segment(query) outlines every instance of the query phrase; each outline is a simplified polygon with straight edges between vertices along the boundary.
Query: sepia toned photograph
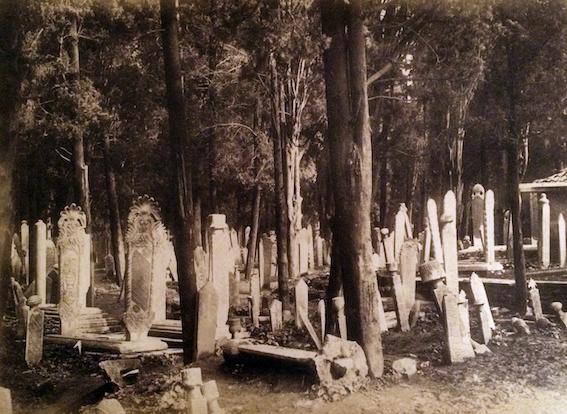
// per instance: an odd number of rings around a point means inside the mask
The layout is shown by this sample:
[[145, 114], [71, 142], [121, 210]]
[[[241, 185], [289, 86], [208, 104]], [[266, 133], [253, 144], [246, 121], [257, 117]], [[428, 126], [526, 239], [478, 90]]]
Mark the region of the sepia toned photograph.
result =
[[567, 414], [567, 0], [0, 0], [0, 414]]

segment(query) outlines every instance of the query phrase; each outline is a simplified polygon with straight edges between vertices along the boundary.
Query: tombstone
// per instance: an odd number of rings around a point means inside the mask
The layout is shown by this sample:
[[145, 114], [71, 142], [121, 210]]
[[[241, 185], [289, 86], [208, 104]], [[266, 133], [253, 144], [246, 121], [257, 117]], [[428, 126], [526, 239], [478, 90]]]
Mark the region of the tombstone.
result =
[[445, 333], [445, 338], [446, 352], [449, 363], [456, 363], [463, 362], [465, 358], [470, 356], [468, 348], [465, 344], [462, 336], [461, 319], [460, 315], [457, 295], [449, 290], [443, 299], [443, 314]]
[[231, 228], [229, 234], [231, 250], [235, 265], [239, 265], [243, 262], [240, 261], [240, 247], [238, 241], [238, 235], [235, 229]]
[[186, 390], [186, 410], [187, 414], [208, 414], [207, 400], [202, 393], [202, 376], [200, 368], [187, 368], [182, 371], [182, 383]]
[[166, 272], [169, 256], [167, 252], [167, 246], [168, 240], [166, 230], [162, 223], [160, 210], [156, 201], [151, 197], [144, 195], [136, 200], [130, 209], [128, 217], [128, 228], [126, 236], [126, 240], [128, 247], [128, 262], [125, 286], [126, 308], [123, 320], [128, 332], [128, 340], [140, 340], [146, 337], [153, 322], [165, 320], [166, 304]]
[[229, 279], [230, 301], [230, 306], [240, 306], [240, 272], [237, 266], [235, 264], [233, 271], [229, 275]]
[[218, 297], [217, 292], [212, 281], [208, 281], [198, 292], [197, 335], [196, 333], [197, 343], [197, 350], [196, 355], [198, 360], [211, 355], [215, 352], [215, 343], [217, 328], [217, 315]]
[[416, 278], [419, 250], [418, 252], [419, 247], [416, 241], [412, 240], [403, 242], [399, 257], [400, 266], [400, 275], [406, 303], [407, 310], [413, 307], [415, 301], [416, 287]]
[[106, 277], [110, 280], [115, 280], [116, 278], [115, 263], [114, 258], [112, 254], [108, 253], [105, 257], [104, 259], [105, 267], [105, 271]]
[[283, 325], [282, 302], [274, 298], [271, 303], [269, 309], [272, 332], [276, 332], [282, 329]]
[[42, 358], [43, 352], [43, 341], [44, 319], [43, 311], [39, 307], [42, 301], [41, 297], [38, 295], [34, 295], [29, 298], [28, 303], [30, 307], [28, 314], [25, 353], [25, 359], [28, 366], [35, 366], [39, 364]]
[[458, 280], [458, 262], [457, 241], [456, 218], [456, 199], [453, 191], [448, 191], [445, 195], [443, 202], [443, 214], [441, 218], [442, 232], [442, 244], [447, 288], [457, 295], [459, 291]]
[[548, 268], [550, 263], [550, 205], [545, 193], [542, 193], [539, 200], [540, 210], [540, 231], [538, 245], [538, 252], [540, 264], [542, 268]]
[[299, 264], [299, 274], [302, 275], [307, 274], [309, 269], [309, 247], [307, 229], [303, 228], [298, 232], [298, 238], [299, 244], [298, 242]]
[[260, 238], [260, 242], [258, 243], [255, 261], [257, 261], [258, 265], [258, 272], [260, 283], [260, 289], [263, 287], [264, 283], [265, 269], [264, 252], [263, 248], [263, 244]]
[[302, 328], [303, 326], [300, 315], [300, 309], [304, 309], [307, 314], [308, 308], [308, 287], [304, 280], [300, 278], [295, 285], [295, 308], [296, 312], [295, 317], [295, 322], [296, 328]]
[[323, 240], [320, 235], [320, 230], [319, 226], [317, 226], [314, 231], [315, 231], [314, 241], [315, 259], [315, 266], [318, 268], [323, 267], [324, 263], [323, 262]]
[[321, 332], [321, 337], [323, 341], [325, 337], [326, 317], [326, 313], [325, 302], [322, 298], [318, 303], [318, 311], [320, 324]]
[[490, 329], [495, 329], [495, 325], [493, 317], [491, 311], [489, 303], [483, 283], [481, 279], [477, 274], [473, 272], [470, 277], [470, 288], [471, 290], [473, 303], [476, 305], [482, 305], [483, 311], [487, 316], [489, 323]]
[[347, 330], [346, 319], [344, 310], [345, 304], [344, 297], [339, 296], [332, 299], [333, 305], [337, 316], [337, 320], [339, 327], [339, 331], [341, 339], [347, 340]]
[[443, 298], [447, 291], [447, 287], [444, 281], [446, 276], [445, 275], [444, 270], [441, 264], [435, 260], [431, 260], [420, 265], [419, 271], [423, 283], [427, 285], [434, 298], [436, 307], [439, 314], [442, 315], [443, 311]]
[[90, 282], [90, 255], [87, 236], [85, 232], [86, 218], [80, 207], [73, 204], [63, 210], [58, 221], [59, 233], [57, 248], [59, 253], [60, 273], [60, 301], [58, 307], [61, 323], [61, 335], [66, 336], [74, 336], [77, 332], [81, 311], [86, 305], [86, 295]]
[[563, 214], [559, 212], [558, 221], [558, 227], [559, 249], [559, 261], [560, 267], [565, 267], [567, 263], [567, 257], [566, 236], [567, 238], [566, 231], [565, 220]]
[[406, 231], [407, 209], [405, 203], [401, 203], [398, 211], [395, 217], [394, 242], [394, 257], [396, 261], [398, 261], [400, 252], [403, 244], [406, 238]]
[[268, 286], [272, 279], [272, 269], [273, 265], [272, 260], [273, 246], [273, 242], [271, 237], [267, 235], [263, 235], [260, 242], [262, 246], [262, 255], [260, 258], [263, 264], [263, 268], [264, 272], [263, 277], [264, 283]]
[[218, 300], [217, 317], [217, 339], [224, 336], [230, 337], [226, 323], [228, 319], [230, 290], [229, 283], [229, 274], [233, 269], [234, 263], [230, 255], [230, 242], [226, 220], [226, 216], [221, 214], [211, 214], [209, 217], [208, 251], [209, 259], [209, 270], [210, 276], [217, 291]]
[[393, 238], [389, 234], [389, 230], [386, 228], [381, 229], [382, 249], [380, 255], [384, 257], [384, 259], [386, 266], [391, 265], [396, 265], [394, 258], [394, 251]]
[[528, 292], [531, 305], [533, 310], [534, 316], [536, 321], [543, 319], [544, 315], [543, 314], [540, 296], [539, 290], [534, 279], [530, 279], [527, 284], [528, 288]]
[[380, 330], [381, 332], [385, 332], [388, 331], [388, 325], [385, 314], [382, 300], [381, 295], [378, 289], [378, 287], [376, 284], [377, 309], [377, 313], [376, 316], [379, 322]]
[[245, 249], [246, 248], [250, 247], [248, 246], [250, 237], [250, 233], [251, 229], [250, 226], [246, 226], [245, 230], [244, 245]]
[[561, 324], [564, 329], [567, 328], [567, 312], [562, 311], [562, 303], [560, 302], [552, 302], [550, 306], [558, 318]]
[[316, 346], [318, 350], [322, 349], [322, 345], [313, 326], [310, 321], [308, 317], [307, 310], [304, 308], [300, 307], [298, 310], [302, 325], [305, 327]]
[[461, 335], [463, 342], [463, 349], [467, 358], [473, 357], [475, 356], [470, 330], [470, 321], [469, 316], [468, 301], [465, 293], [462, 289], [459, 295], [458, 306], [459, 314], [461, 325]]
[[431, 246], [432, 242], [431, 231], [427, 217], [426, 216], [425, 221], [424, 235], [423, 248], [422, 263], [428, 262], [430, 260], [431, 256]]
[[306, 229], [307, 245], [308, 267], [309, 271], [315, 269], [314, 256], [314, 250], [313, 229], [310, 223]]
[[23, 220], [21, 223], [21, 245], [23, 256], [24, 254], [23, 261], [23, 269], [27, 286], [30, 282], [29, 267], [29, 256], [30, 248], [29, 244], [30, 240], [29, 235], [29, 227], [27, 221]]
[[22, 258], [20, 252], [21, 254], [21, 245], [18, 234], [14, 234], [12, 239], [11, 262], [11, 266], [12, 274], [19, 282], [23, 282], [22, 276], [24, 271], [23, 266]]
[[12, 402], [11, 397], [11, 393], [10, 389], [2, 387], [0, 387], [0, 409], [2, 413], [3, 414], [12, 414], [13, 412]]
[[484, 239], [485, 243], [484, 244], [485, 259], [486, 263], [495, 263], [494, 234], [494, 194], [492, 190], [488, 190], [485, 194], [485, 211], [484, 232], [485, 230]]
[[484, 187], [480, 184], [475, 184], [472, 191], [471, 210], [472, 215], [473, 231], [473, 246], [478, 249], [482, 249], [484, 242], [484, 217], [485, 195], [485, 191]]
[[16, 329], [16, 338], [25, 338], [29, 308], [27, 304], [27, 300], [25, 296], [22, 287], [12, 276], [11, 281], [11, 285], [15, 307], [16, 313], [17, 322]]
[[209, 279], [209, 268], [208, 270], [209, 263], [208, 254], [200, 245], [194, 249], [194, 253], [193, 258], [196, 276], [197, 288], [199, 291], [206, 284]]
[[443, 264], [444, 262], [443, 253], [439, 228], [437, 210], [437, 205], [433, 199], [428, 199], [427, 204], [427, 210], [429, 227], [431, 232], [432, 245], [433, 249], [433, 256], [437, 262]]
[[220, 396], [218, 389], [217, 384], [215, 380], [211, 380], [206, 382], [202, 385], [202, 391], [205, 398], [207, 402], [208, 414], [224, 414], [225, 412], [220, 406], [218, 400]]
[[410, 308], [407, 307], [406, 297], [403, 290], [400, 275], [395, 271], [391, 271], [392, 278], [395, 307], [396, 315], [398, 322], [402, 332], [407, 332], [410, 330], [409, 323], [409, 312]]
[[250, 278], [250, 288], [252, 305], [251, 310], [253, 325], [255, 327], [259, 327], [259, 321], [261, 302], [261, 284], [259, 274], [253, 271]]
[[46, 283], [47, 271], [46, 248], [47, 235], [46, 232], [46, 225], [42, 220], [38, 220], [35, 225], [36, 231], [36, 242], [35, 257], [36, 261], [35, 272], [36, 294], [41, 297], [42, 303], [46, 303]]

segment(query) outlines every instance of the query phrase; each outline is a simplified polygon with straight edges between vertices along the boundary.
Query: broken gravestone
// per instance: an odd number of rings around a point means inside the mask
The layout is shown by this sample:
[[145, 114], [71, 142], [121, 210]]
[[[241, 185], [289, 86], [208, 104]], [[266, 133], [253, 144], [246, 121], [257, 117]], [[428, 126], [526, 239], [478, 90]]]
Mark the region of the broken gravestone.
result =
[[463, 348], [466, 353], [466, 357], [474, 357], [475, 353], [472, 344], [470, 329], [469, 311], [468, 306], [468, 301], [465, 292], [461, 289], [459, 296], [458, 306], [461, 325], [461, 335], [463, 343]]
[[[462, 325], [458, 306], [458, 300], [457, 295], [450, 291], [443, 297], [443, 316], [445, 332], [445, 337], [446, 353], [449, 363], [456, 363], [463, 362], [465, 358], [471, 357], [469, 348], [465, 342], [462, 333]], [[472, 355], [474, 357], [474, 350]]]
[[182, 377], [183, 385], [186, 391], [187, 414], [207, 414], [207, 401], [202, 393], [202, 377], [200, 368], [187, 368], [182, 371]]
[[537, 321], [543, 318], [543, 314], [539, 290], [534, 279], [530, 279], [527, 285], [528, 287], [528, 291], [530, 302], [534, 315], [536, 321]]
[[33, 295], [28, 300], [28, 305], [31, 307], [28, 313], [26, 342], [25, 353], [25, 359], [29, 367], [39, 365], [42, 358], [43, 352], [43, 339], [44, 317], [43, 311], [39, 307], [42, 301], [41, 297], [38, 295]]
[[392, 370], [395, 376], [400, 377], [409, 378], [417, 373], [417, 361], [413, 358], [409, 358], [402, 358], [395, 360], [392, 364]]
[[409, 321], [409, 310], [407, 307], [406, 297], [402, 285], [400, 276], [395, 270], [391, 270], [394, 297], [395, 305], [396, 316], [400, 327], [402, 332], [407, 332], [410, 330]]
[[473, 303], [476, 305], [482, 305], [482, 311], [486, 316], [489, 322], [490, 329], [495, 329], [495, 325], [488, 299], [484, 286], [483, 282], [477, 274], [473, 272], [470, 277], [470, 288], [471, 290]]

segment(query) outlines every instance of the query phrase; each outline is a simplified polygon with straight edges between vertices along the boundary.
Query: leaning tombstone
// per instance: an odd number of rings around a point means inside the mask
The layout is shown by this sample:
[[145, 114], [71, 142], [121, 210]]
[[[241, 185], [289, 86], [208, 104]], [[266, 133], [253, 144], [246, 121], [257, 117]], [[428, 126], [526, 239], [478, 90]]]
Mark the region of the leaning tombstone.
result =
[[306, 313], [308, 310], [308, 287], [304, 280], [301, 277], [295, 285], [295, 311], [296, 309], [295, 322], [296, 328], [302, 328], [303, 324], [301, 320], [300, 309], [304, 309]]
[[208, 414], [224, 414], [225, 410], [220, 407], [218, 400], [220, 396], [218, 389], [217, 384], [215, 380], [211, 380], [206, 382], [202, 386], [202, 392], [207, 402]]
[[488, 299], [484, 286], [483, 282], [477, 274], [473, 272], [470, 277], [470, 287], [472, 295], [473, 302], [477, 305], [482, 305], [482, 309], [485, 314], [489, 322], [490, 329], [495, 329], [495, 325]]
[[394, 258], [397, 262], [403, 244], [406, 239], [406, 228], [407, 208], [404, 203], [401, 203], [398, 211], [395, 217], [394, 240]]
[[468, 305], [468, 301], [465, 292], [461, 289], [458, 299], [458, 306], [459, 314], [461, 325], [461, 335], [463, 342], [463, 350], [465, 354], [465, 357], [474, 357], [475, 355], [474, 349], [472, 344], [472, 340], [470, 330], [470, 322]]
[[125, 287], [126, 299], [126, 311], [123, 318], [127, 331], [127, 340], [140, 340], [146, 338], [152, 323], [156, 320], [165, 320], [166, 270], [168, 262], [167, 247], [167, 234], [161, 220], [161, 214], [157, 202], [152, 198], [146, 195], [137, 199], [131, 207], [128, 217], [128, 228], [126, 239], [128, 246], [128, 268]]
[[39, 307], [42, 301], [41, 297], [38, 295], [33, 295], [28, 300], [28, 305], [31, 307], [28, 313], [25, 355], [25, 359], [28, 366], [35, 366], [39, 364], [42, 358], [43, 352], [43, 339], [44, 317], [43, 311]]
[[393, 265], [389, 265], [392, 278], [393, 289], [395, 306], [396, 316], [398, 320], [398, 323], [402, 332], [407, 332], [410, 330], [409, 321], [409, 309], [407, 308], [407, 304], [406, 297], [403, 290], [400, 276], [395, 269]]
[[27, 304], [27, 300], [19, 283], [13, 278], [11, 278], [11, 284], [14, 302], [15, 303], [16, 311], [17, 322], [16, 329], [16, 338], [25, 338], [29, 308]]
[[[449, 363], [458, 363], [471, 356], [468, 348], [465, 344], [462, 334], [461, 322], [457, 295], [450, 291], [447, 291], [447, 293], [443, 298], [443, 317], [445, 333], [445, 337], [446, 353]], [[472, 347], [469, 340], [469, 345]]]

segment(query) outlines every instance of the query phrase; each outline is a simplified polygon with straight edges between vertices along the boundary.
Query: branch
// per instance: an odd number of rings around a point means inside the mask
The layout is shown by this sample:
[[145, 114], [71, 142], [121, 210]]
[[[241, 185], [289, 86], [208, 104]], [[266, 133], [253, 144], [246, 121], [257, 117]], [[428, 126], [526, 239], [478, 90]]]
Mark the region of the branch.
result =
[[390, 61], [378, 71], [371, 76], [367, 79], [367, 86], [369, 86], [388, 72], [392, 69], [393, 65]]
[[198, 134], [199, 135], [208, 130], [216, 128], [228, 127], [232, 127], [243, 128], [247, 130], [251, 133], [252, 133], [254, 137], [258, 137], [258, 133], [255, 131], [250, 127], [244, 124], [233, 122], [229, 123], [221, 123], [212, 125], [205, 128], [199, 131]]

